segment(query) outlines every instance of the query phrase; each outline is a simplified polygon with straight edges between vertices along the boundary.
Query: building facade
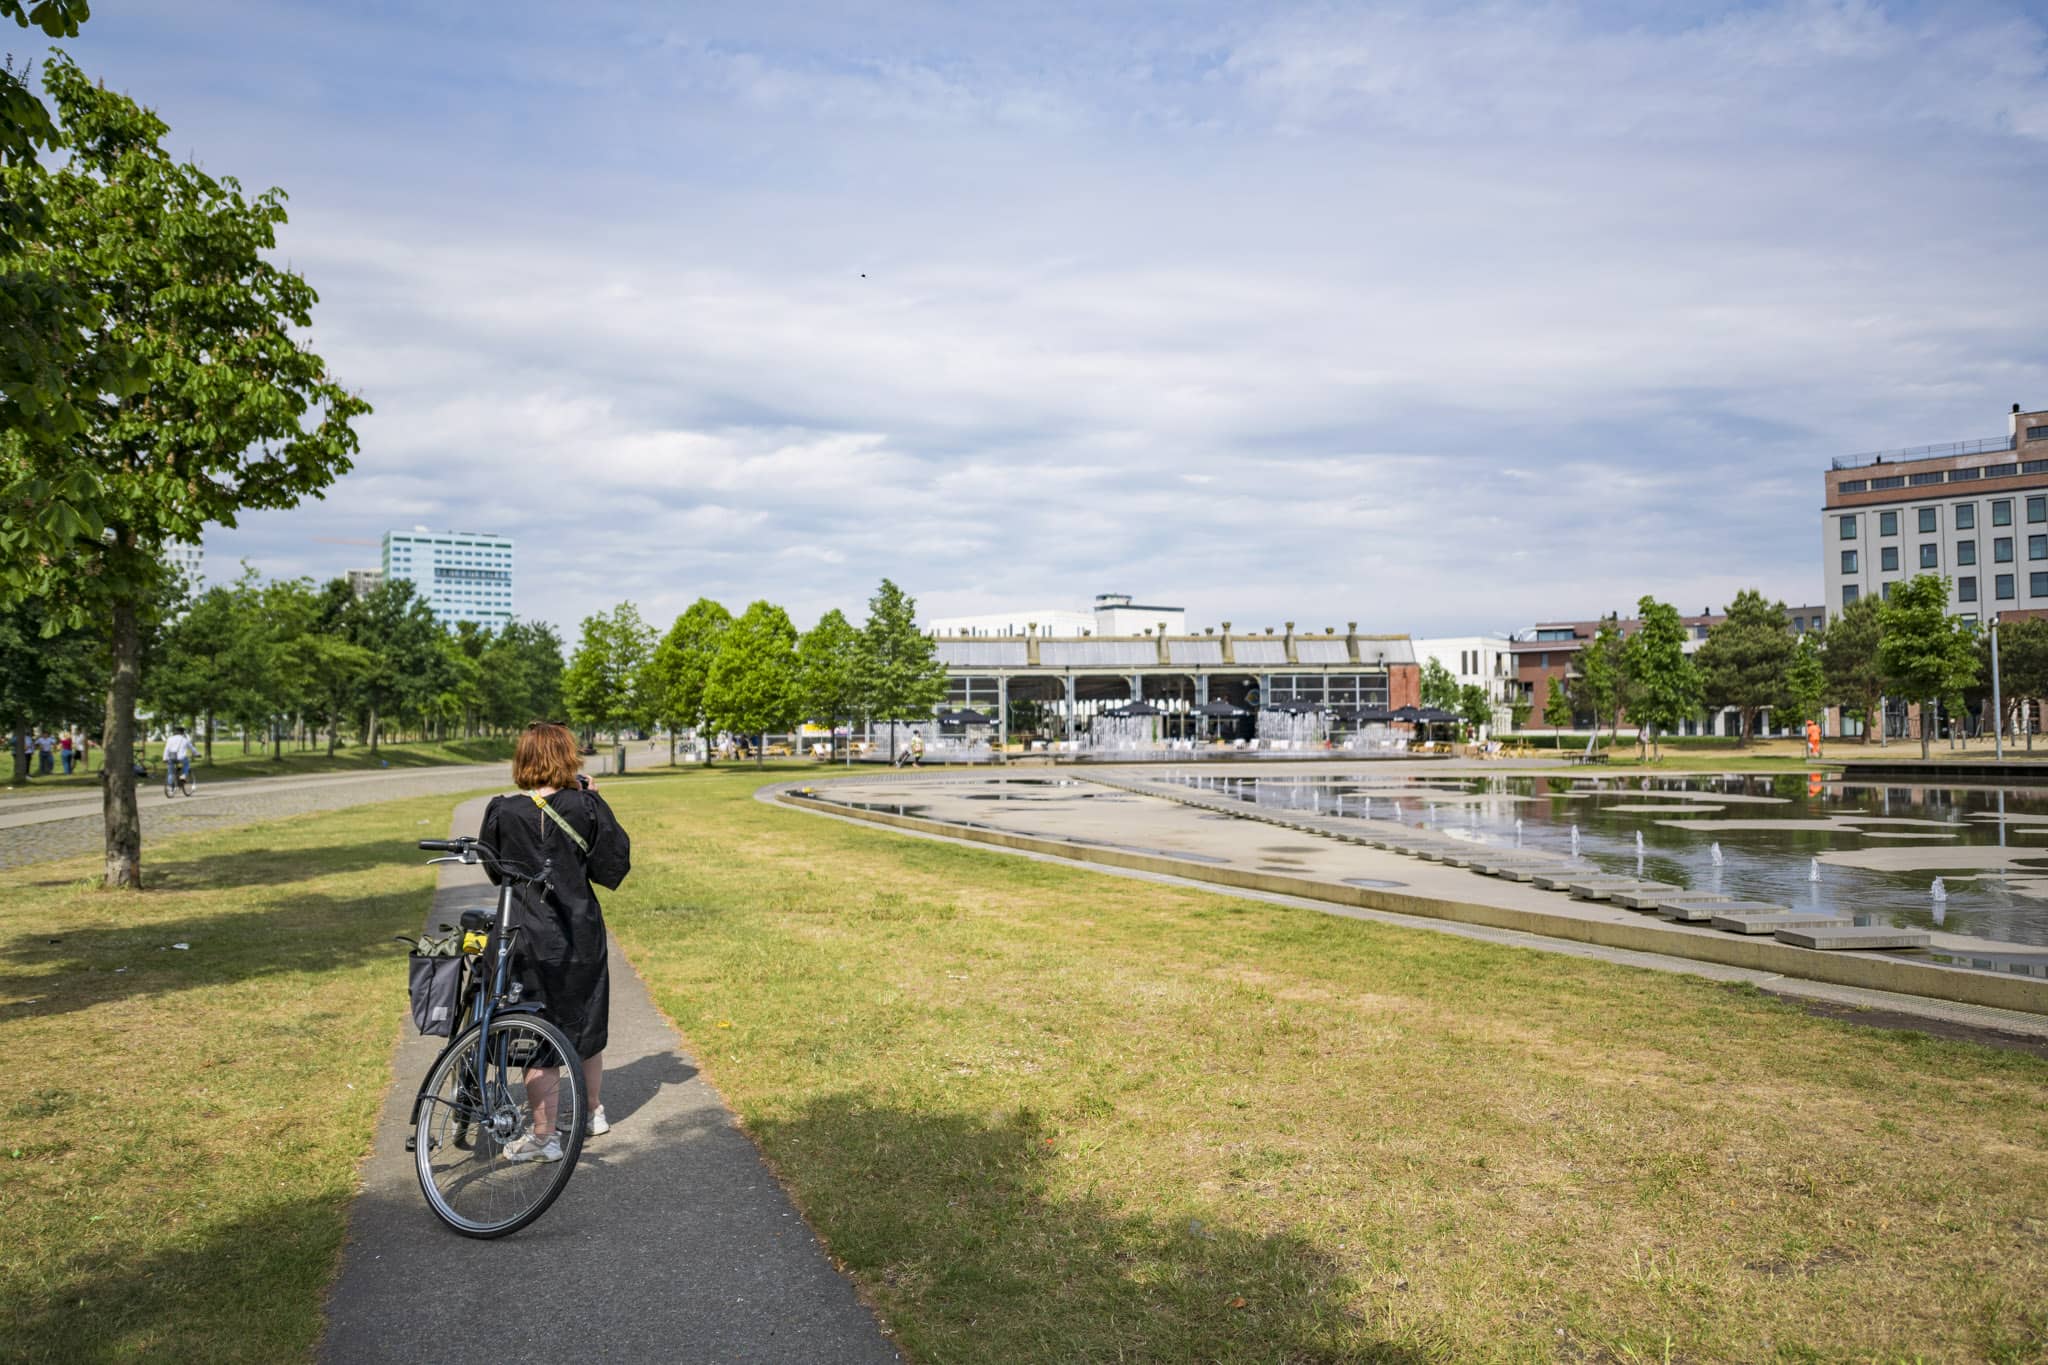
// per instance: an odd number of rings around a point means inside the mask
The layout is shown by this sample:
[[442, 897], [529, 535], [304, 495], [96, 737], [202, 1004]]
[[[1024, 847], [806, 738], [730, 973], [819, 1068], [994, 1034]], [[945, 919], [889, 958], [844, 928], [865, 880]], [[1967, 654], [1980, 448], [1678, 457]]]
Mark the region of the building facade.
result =
[[358, 599], [365, 597], [384, 582], [384, 575], [381, 569], [347, 569], [346, 578], [351, 594]]
[[1511, 641], [1506, 635], [1417, 639], [1412, 642], [1419, 668], [1434, 660], [1455, 677], [1461, 688], [1470, 685], [1482, 685], [1494, 709], [1493, 728], [1507, 729], [1510, 723], [1509, 706], [1520, 693]]
[[191, 591], [197, 592], [203, 584], [204, 548], [201, 542], [169, 542], [163, 546], [162, 559], [166, 566], [183, 580]]
[[385, 581], [408, 580], [439, 622], [447, 626], [466, 621], [496, 629], [512, 621], [514, 613], [514, 545], [510, 538], [474, 532], [435, 532], [416, 527], [410, 532], [387, 532], [383, 540], [382, 575]]
[[1177, 634], [1186, 632], [1186, 611], [1183, 607], [1136, 604], [1128, 594], [1097, 594], [1091, 611], [1062, 608], [1048, 608], [937, 618], [925, 622], [925, 632], [939, 638], [995, 638], [1037, 636], [1072, 637], [1159, 634]]
[[1263, 707], [1314, 706], [1341, 709], [1390, 708], [1419, 705], [1419, 665], [1407, 636], [1359, 634], [1355, 621], [1342, 633], [1297, 634], [1289, 622], [1284, 633], [1239, 634], [1228, 624], [1196, 634], [937, 637], [935, 650], [948, 671], [948, 705], [982, 711], [1007, 729], [1015, 707], [1034, 718], [1028, 728], [1072, 741], [1081, 725], [1106, 710], [1141, 700], [1161, 709], [1169, 734], [1177, 724], [1192, 727], [1195, 714], [1209, 702], [1228, 702], [1252, 712]]
[[1822, 547], [1826, 600], [1836, 612], [1863, 597], [1888, 595], [1894, 584], [1922, 573], [1938, 573], [1950, 579], [1950, 612], [1980, 622], [2002, 611], [2048, 609], [2048, 411], [2025, 412], [2016, 403], [2010, 412], [2008, 436], [1836, 459], [1823, 478]]

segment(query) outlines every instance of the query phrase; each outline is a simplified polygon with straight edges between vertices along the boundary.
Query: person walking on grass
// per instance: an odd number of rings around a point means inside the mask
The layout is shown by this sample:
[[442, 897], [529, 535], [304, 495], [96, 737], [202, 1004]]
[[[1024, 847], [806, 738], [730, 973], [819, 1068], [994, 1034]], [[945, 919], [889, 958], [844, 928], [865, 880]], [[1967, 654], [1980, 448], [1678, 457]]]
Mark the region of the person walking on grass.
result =
[[[573, 735], [565, 726], [535, 721], [519, 735], [511, 775], [520, 792], [493, 798], [485, 810], [479, 837], [506, 863], [534, 873], [551, 861], [547, 889], [517, 887], [520, 934], [516, 973], [527, 998], [540, 1001], [543, 1015], [563, 1030], [582, 1057], [589, 1109], [589, 1135], [602, 1136], [610, 1127], [601, 1102], [602, 1056], [608, 1041], [608, 942], [603, 916], [592, 886], [615, 889], [630, 871], [630, 840], [585, 774]], [[529, 1068], [523, 1077], [533, 1114], [533, 1130], [505, 1150], [512, 1161], [557, 1161], [562, 1158], [555, 1107], [559, 1086], [558, 1067]], [[485, 863], [493, 882], [499, 881], [496, 868]]]

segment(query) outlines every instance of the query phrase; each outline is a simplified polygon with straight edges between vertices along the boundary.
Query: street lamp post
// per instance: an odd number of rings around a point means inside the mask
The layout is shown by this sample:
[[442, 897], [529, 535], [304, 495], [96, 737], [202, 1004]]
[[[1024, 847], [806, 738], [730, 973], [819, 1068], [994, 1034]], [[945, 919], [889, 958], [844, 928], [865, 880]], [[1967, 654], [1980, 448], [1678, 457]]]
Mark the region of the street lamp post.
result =
[[1995, 759], [2002, 761], [2003, 716], [1998, 639], [1999, 614], [1993, 613], [1990, 625], [1990, 644], [1994, 714], [1994, 733]]

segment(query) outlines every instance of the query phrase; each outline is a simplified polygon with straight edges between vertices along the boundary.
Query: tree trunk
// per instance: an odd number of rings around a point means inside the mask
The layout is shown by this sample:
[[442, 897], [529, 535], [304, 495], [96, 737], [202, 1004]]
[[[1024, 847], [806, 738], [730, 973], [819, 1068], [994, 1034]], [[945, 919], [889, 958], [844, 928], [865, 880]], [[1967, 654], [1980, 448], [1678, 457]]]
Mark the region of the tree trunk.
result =
[[1921, 737], [1922, 757], [1924, 761], [1930, 757], [1931, 741], [1930, 723], [1931, 717], [1931, 709], [1923, 702], [1921, 709]]
[[277, 717], [273, 716], [270, 721], [272, 744], [272, 757], [274, 762], [282, 763], [282, 751], [283, 727]]
[[756, 754], [757, 768], [763, 767], [765, 763], [765, 732], [761, 732], [757, 737]]
[[378, 728], [379, 720], [377, 707], [373, 704], [369, 711], [367, 731], [367, 743], [371, 754], [376, 754], [378, 743]]
[[30, 769], [27, 759], [26, 749], [27, 725], [20, 717], [16, 717], [11, 727], [11, 745], [10, 754], [12, 769], [12, 781], [17, 784], [25, 782], [30, 778]]
[[335, 755], [338, 736], [339, 716], [330, 716], [328, 719], [326, 756], [330, 759]]
[[103, 771], [104, 879], [106, 887], [141, 889], [140, 848], [141, 838], [134, 767], [135, 745], [135, 702], [138, 686], [140, 632], [135, 603], [119, 599], [113, 606], [111, 617], [112, 678], [108, 689]]
[[678, 732], [676, 727], [670, 726], [671, 752], [670, 764], [671, 768], [676, 767]]
[[215, 736], [215, 715], [209, 710], [205, 715], [204, 724], [204, 755], [207, 765], [211, 767], [213, 760], [213, 752]]

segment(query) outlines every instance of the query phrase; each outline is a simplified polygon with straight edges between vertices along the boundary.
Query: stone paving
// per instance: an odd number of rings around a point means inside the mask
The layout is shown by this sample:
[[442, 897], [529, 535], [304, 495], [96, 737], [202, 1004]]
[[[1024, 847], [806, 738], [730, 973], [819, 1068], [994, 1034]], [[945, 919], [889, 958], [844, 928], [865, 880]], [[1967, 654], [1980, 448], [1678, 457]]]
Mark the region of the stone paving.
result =
[[[145, 786], [138, 794], [144, 841], [144, 870], [147, 877], [148, 844], [178, 835], [284, 817], [425, 795], [454, 794], [509, 786], [509, 765], [494, 763], [234, 781], [202, 786], [194, 797], [167, 799], [159, 786]], [[104, 829], [97, 790], [72, 790], [8, 807], [0, 815], [0, 869], [96, 853], [104, 847]]]

